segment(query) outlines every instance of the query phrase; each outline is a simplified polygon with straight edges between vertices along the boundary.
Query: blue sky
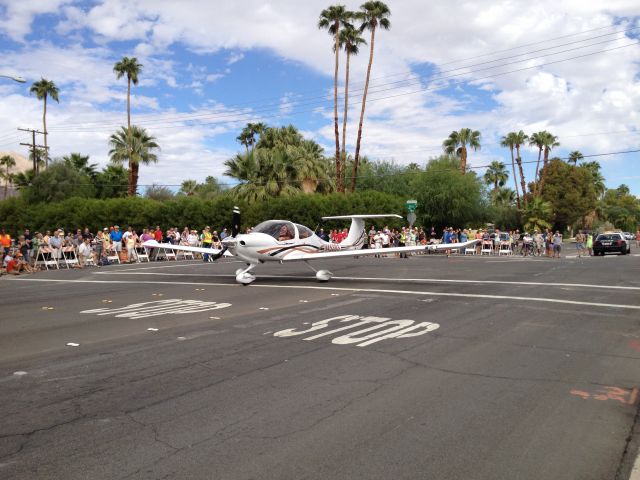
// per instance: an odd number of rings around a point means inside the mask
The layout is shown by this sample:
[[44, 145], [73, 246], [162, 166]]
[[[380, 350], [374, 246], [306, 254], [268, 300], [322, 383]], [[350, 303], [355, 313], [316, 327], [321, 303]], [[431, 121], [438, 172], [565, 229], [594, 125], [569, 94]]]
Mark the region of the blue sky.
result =
[[[327, 4], [319, 1], [297, 2], [292, 0], [235, 2], [123, 0], [87, 1], [61, 0], [0, 1], [0, 73], [25, 76], [27, 86], [0, 80], [0, 151], [27, 152], [19, 143], [28, 139], [16, 127], [41, 127], [42, 104], [28, 94], [28, 85], [42, 76], [54, 81], [60, 89], [60, 103], [51, 105], [48, 113], [49, 143], [54, 157], [77, 151], [88, 154], [100, 165], [108, 163], [107, 137], [126, 122], [126, 82], [115, 78], [112, 65], [124, 55], [137, 57], [144, 67], [133, 97], [133, 122], [150, 130], [162, 148], [158, 165], [142, 168], [141, 183], [179, 184], [182, 179], [223, 175], [223, 161], [242, 149], [234, 139], [247, 121], [263, 121], [271, 125], [293, 124], [331, 151], [333, 143], [332, 104], [333, 59], [330, 36], [316, 28], [318, 14]], [[640, 149], [640, 79], [637, 6], [634, 1], [588, 2], [555, 2], [491, 1], [479, 13], [475, 2], [429, 2], [428, 15], [415, 16], [426, 8], [420, 0], [390, 1], [392, 29], [378, 34], [364, 133], [362, 151], [371, 158], [423, 164], [441, 151], [441, 143], [451, 130], [467, 127], [482, 131], [482, 151], [470, 155], [471, 166], [482, 166], [498, 158], [509, 164], [509, 152], [499, 146], [500, 137], [510, 131], [523, 129], [528, 134], [545, 128], [558, 136], [562, 146], [554, 153], [563, 156], [576, 149], [587, 155]], [[640, 196], [640, 154], [598, 156], [609, 187], [625, 183]], [[347, 148], [353, 153], [359, 102], [368, 53], [367, 46], [352, 62], [351, 102]], [[536, 160], [536, 151], [524, 149], [524, 161]], [[534, 165], [526, 164], [527, 179], [533, 178]], [[520, 71], [490, 78], [486, 76], [526, 68]], [[462, 31], [456, 18], [468, 19]]]

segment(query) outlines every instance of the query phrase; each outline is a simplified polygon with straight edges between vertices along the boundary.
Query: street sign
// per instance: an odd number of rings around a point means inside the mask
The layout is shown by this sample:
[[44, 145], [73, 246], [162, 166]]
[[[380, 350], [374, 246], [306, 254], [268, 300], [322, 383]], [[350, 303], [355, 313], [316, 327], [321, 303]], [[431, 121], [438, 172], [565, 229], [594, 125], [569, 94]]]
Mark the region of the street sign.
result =
[[415, 211], [417, 207], [417, 200], [408, 200], [406, 203], [406, 207], [409, 212], [411, 213]]
[[410, 212], [407, 216], [407, 220], [411, 227], [412, 226], [416, 220], [416, 215], [414, 212]]

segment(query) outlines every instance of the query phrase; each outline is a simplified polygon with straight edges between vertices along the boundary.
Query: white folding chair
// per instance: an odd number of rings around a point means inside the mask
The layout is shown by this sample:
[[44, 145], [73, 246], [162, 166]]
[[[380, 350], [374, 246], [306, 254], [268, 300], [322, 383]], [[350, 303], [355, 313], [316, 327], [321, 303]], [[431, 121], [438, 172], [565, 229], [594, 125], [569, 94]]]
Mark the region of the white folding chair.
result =
[[44, 265], [46, 270], [48, 270], [50, 266], [55, 266], [56, 270], [60, 268], [58, 262], [53, 255], [53, 249], [49, 247], [40, 247], [37, 254], [36, 259], [35, 265]]
[[149, 262], [150, 260], [149, 256], [149, 252], [146, 247], [137, 247], [136, 250], [138, 263], [145, 262], [143, 261]]
[[481, 251], [481, 255], [491, 255], [493, 252], [493, 246], [492, 242], [483, 242], [482, 245]]
[[115, 249], [111, 248], [111, 249], [107, 251], [106, 257], [109, 262], [112, 263], [114, 262], [119, 264], [121, 263], [120, 258], [118, 253]]
[[75, 247], [70, 246], [68, 247], [63, 247], [61, 254], [61, 261], [66, 268], [71, 268], [79, 263], [76, 252]]
[[500, 244], [498, 254], [499, 256], [504, 255], [512, 255], [511, 245], [507, 242], [502, 241]]
[[476, 250], [475, 246], [471, 246], [473, 247], [466, 247], [465, 250], [464, 254], [467, 255], [476, 255]]

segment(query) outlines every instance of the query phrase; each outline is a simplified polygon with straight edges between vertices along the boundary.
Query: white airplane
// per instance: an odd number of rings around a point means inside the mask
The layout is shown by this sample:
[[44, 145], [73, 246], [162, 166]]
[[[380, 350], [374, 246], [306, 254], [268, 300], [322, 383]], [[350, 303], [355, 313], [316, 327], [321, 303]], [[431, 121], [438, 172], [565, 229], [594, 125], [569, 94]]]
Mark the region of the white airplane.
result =
[[[351, 225], [347, 236], [341, 243], [332, 243], [324, 241], [306, 226], [283, 220], [270, 220], [262, 222], [246, 234], [239, 234], [240, 212], [234, 207], [232, 234], [221, 241], [223, 248], [217, 249], [160, 243], [153, 240], [145, 242], [143, 246], [149, 248], [159, 248], [177, 251], [187, 251], [212, 255], [214, 260], [227, 253], [247, 263], [247, 268], [236, 270], [236, 281], [245, 286], [256, 280], [253, 270], [257, 265], [270, 261], [279, 262], [301, 261], [305, 262], [342, 257], [357, 257], [370, 255], [406, 252], [417, 252], [462, 249], [474, 245], [476, 240], [460, 243], [396, 247], [381, 249], [361, 249], [367, 238], [364, 219], [403, 218], [399, 215], [392, 214], [354, 215], [321, 217], [325, 220], [351, 220]], [[333, 275], [329, 270], [317, 270], [309, 265], [316, 273], [316, 278], [322, 282], [328, 281]]]

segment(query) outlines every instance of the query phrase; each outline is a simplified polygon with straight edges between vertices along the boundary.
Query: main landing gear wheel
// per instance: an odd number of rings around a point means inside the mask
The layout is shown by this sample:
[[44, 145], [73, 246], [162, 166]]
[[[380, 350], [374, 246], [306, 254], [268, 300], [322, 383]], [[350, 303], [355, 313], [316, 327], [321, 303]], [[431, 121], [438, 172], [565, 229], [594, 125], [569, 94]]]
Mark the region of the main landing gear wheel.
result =
[[318, 281], [322, 282], [326, 282], [330, 280], [333, 275], [331, 271], [325, 270], [318, 270], [316, 273], [316, 277]]
[[246, 286], [250, 284], [255, 281], [256, 277], [251, 271], [256, 265], [251, 265], [245, 269], [240, 269], [236, 270], [236, 282]]

